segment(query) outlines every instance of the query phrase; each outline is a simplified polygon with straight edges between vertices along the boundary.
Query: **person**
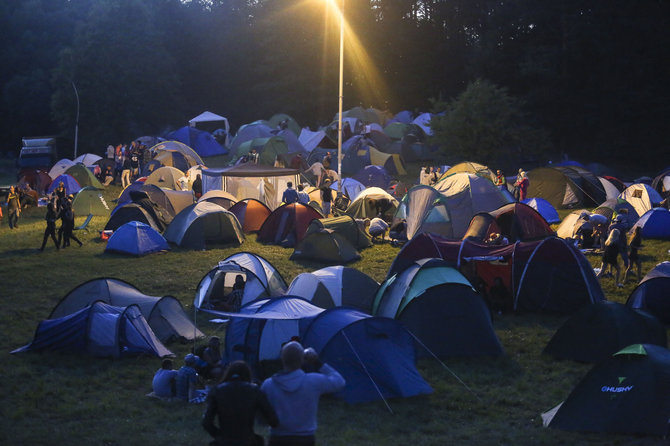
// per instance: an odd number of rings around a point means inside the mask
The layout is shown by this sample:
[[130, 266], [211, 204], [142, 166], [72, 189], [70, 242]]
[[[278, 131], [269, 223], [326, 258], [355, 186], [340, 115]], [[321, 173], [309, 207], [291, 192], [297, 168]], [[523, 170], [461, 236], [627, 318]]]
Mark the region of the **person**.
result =
[[208, 346], [202, 352], [201, 358], [205, 363], [204, 367], [199, 371], [204, 378], [217, 380], [220, 379], [223, 373], [222, 358], [220, 347], [220, 338], [217, 336], [211, 336], [208, 342]]
[[397, 244], [402, 243], [408, 241], [407, 236], [407, 226], [406, 219], [401, 219], [393, 224], [389, 229], [389, 237], [393, 244]]
[[138, 151], [137, 142], [133, 141], [130, 152], [130, 165], [131, 169], [130, 176], [131, 182], [137, 179], [139, 176], [140, 159]]
[[298, 201], [299, 203], [308, 204], [310, 200], [309, 194], [307, 194], [304, 190], [304, 185], [302, 184], [298, 184], [297, 189], [298, 187], [297, 195], [298, 193]]
[[21, 209], [20, 196], [18, 192], [13, 185], [12, 185], [7, 196], [6, 202], [8, 210], [8, 224], [10, 229], [18, 228], [18, 221], [21, 213]]
[[50, 201], [47, 205], [47, 212], [45, 216], [46, 224], [47, 225], [44, 234], [43, 241], [41, 246], [40, 251], [44, 251], [49, 235], [51, 237], [54, 243], [57, 250], [59, 249], [59, 245], [56, 237], [55, 226], [58, 215], [55, 209], [54, 201]]
[[112, 184], [114, 180], [114, 177], [111, 165], [107, 165], [105, 169], [104, 176], [104, 180], [103, 184], [104, 186], [108, 186]]
[[605, 248], [602, 257], [602, 261], [600, 271], [597, 275], [598, 278], [603, 277], [607, 269], [611, 270], [613, 267], [616, 271], [615, 280], [617, 287], [623, 287], [623, 283], [619, 282], [620, 270], [617, 258], [620, 253], [619, 248], [619, 238], [625, 236], [615, 227], [609, 234], [605, 244]]
[[332, 156], [330, 151], [328, 151], [324, 157], [322, 161], [322, 166], [323, 164], [324, 169], [329, 170], [332, 162]]
[[282, 201], [286, 204], [291, 204], [297, 202], [298, 202], [298, 194], [294, 188], [293, 190], [293, 183], [291, 182], [287, 182], [287, 187], [283, 193], [282, 197]]
[[163, 398], [172, 398], [175, 396], [176, 384], [176, 378], [178, 371], [173, 369], [173, 361], [170, 359], [164, 359], [161, 364], [161, 368], [156, 371], [152, 381], [152, 389], [155, 396]]
[[581, 249], [589, 249], [593, 247], [593, 226], [590, 221], [590, 214], [587, 212], [582, 212], [578, 220], [575, 224], [576, 229], [574, 231], [572, 238], [577, 241], [577, 246]]
[[629, 265], [627, 239], [625, 236], [629, 229], [625, 212], [623, 212], [626, 209], [621, 209], [621, 212], [615, 216], [613, 223], [609, 225], [608, 232], [608, 237], [613, 229], [617, 229], [622, 236], [618, 238], [619, 242], [619, 253], [621, 257], [623, 262], [624, 270], [628, 269]]
[[506, 184], [506, 180], [501, 170], [499, 168], [496, 172], [496, 175], [494, 183], [500, 190], [505, 190], [507, 189]]
[[111, 144], [107, 146], [106, 151], [106, 155], [107, 159], [114, 159], [115, 152], [115, 148]]
[[524, 170], [520, 167], [514, 186], [514, 197], [517, 202], [525, 200], [529, 184], [529, 180]]
[[373, 242], [377, 237], [381, 237], [382, 242], [383, 241], [387, 230], [389, 229], [389, 225], [383, 219], [379, 217], [374, 217], [376, 218], [371, 219], [369, 223], [368, 232], [372, 238]]
[[595, 213], [591, 213], [590, 216], [589, 221], [592, 227], [593, 246], [600, 250], [604, 250], [605, 242], [607, 237], [608, 219], [606, 216], [599, 214]]
[[638, 281], [642, 279], [641, 272], [641, 260], [638, 252], [642, 245], [642, 230], [641, 226], [635, 226], [628, 238], [629, 254], [629, 265], [627, 266], [624, 274], [623, 283], [626, 283], [628, 275], [634, 264], [636, 267], [636, 276]]
[[430, 185], [431, 172], [432, 168], [428, 166], [426, 167], [425, 167], [421, 175], [420, 182], [424, 185]]
[[[323, 394], [339, 391], [345, 386], [345, 380], [336, 370], [321, 361], [317, 353], [312, 349], [304, 350], [302, 345], [296, 341], [291, 341], [282, 346], [280, 355], [283, 370], [266, 379], [261, 386], [261, 390], [267, 397], [271, 406], [275, 409], [278, 419], [278, 424], [271, 428], [269, 446], [290, 446], [314, 445], [317, 426], [317, 415], [319, 398]], [[319, 372], [311, 373], [302, 370], [303, 364]]]
[[251, 150], [249, 154], [249, 161], [255, 164], [258, 164], [259, 156], [259, 154], [256, 149], [251, 149]]
[[196, 389], [200, 377], [195, 369], [195, 366], [199, 359], [196, 355], [189, 353], [184, 358], [184, 365], [179, 369], [175, 378], [175, 395], [178, 399], [189, 402], [194, 400], [197, 394]]
[[439, 169], [432, 167], [429, 179], [429, 185], [432, 186], [436, 185], [438, 181], [439, 178], [438, 173]]
[[131, 184], [131, 163], [129, 153], [126, 152], [127, 154], [123, 156], [122, 169], [122, 188], [124, 189]]
[[66, 190], [64, 186], [64, 182], [60, 181], [58, 185], [54, 190], [53, 195], [56, 200], [56, 212], [60, 212], [62, 209], [65, 202], [66, 196]]
[[79, 244], [80, 248], [83, 244], [73, 233], [75, 221], [75, 215], [72, 206], [72, 194], [64, 201], [63, 207], [60, 213], [61, 221], [61, 226], [58, 233], [58, 242], [62, 249], [70, 246], [70, 239], [75, 241]]
[[[239, 360], [231, 363], [227, 368], [223, 376], [222, 383], [216, 386], [209, 394], [207, 398], [207, 406], [202, 421], [202, 426], [214, 439], [211, 445], [263, 446], [264, 442], [263, 437], [254, 433], [254, 423], [257, 415], [261, 415], [270, 427], [276, 427], [279, 421], [276, 412], [270, 404], [266, 396], [257, 385], [251, 382], [251, 371], [249, 366], [246, 362]], [[218, 419], [218, 427], [214, 421]]]
[[322, 203], [322, 208], [324, 217], [328, 217], [330, 215], [331, 207], [333, 199], [333, 192], [330, 186], [331, 182], [330, 179], [326, 179], [320, 189], [320, 196]]
[[198, 199], [202, 196], [202, 181], [201, 174], [197, 174], [195, 179], [192, 184], [191, 188], [197, 200]]

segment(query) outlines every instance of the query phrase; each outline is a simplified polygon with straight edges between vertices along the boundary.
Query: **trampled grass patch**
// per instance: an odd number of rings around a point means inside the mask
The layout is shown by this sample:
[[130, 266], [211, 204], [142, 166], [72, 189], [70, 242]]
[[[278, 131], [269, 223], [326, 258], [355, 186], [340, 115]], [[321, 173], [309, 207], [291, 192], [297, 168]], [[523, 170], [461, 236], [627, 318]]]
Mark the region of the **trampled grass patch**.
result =
[[[44, 227], [44, 209], [26, 209], [18, 230], [10, 231], [5, 221], [0, 222], [0, 300], [2, 304], [0, 349], [3, 362], [2, 410], [0, 420], [0, 443], [8, 445], [148, 445], [159, 444], [182, 445], [205, 444], [210, 440], [199, 424], [205, 406], [164, 402], [146, 397], [161, 360], [147, 357], [116, 360], [47, 352], [12, 355], [8, 352], [31, 341], [39, 320], [45, 319], [59, 300], [72, 289], [85, 281], [104, 276], [126, 280], [149, 295], [172, 295], [181, 301], [189, 315], [193, 314], [192, 300], [199, 281], [218, 261], [239, 250], [255, 252], [268, 259], [289, 283], [297, 274], [325, 266], [314, 262], [293, 262], [288, 259], [293, 250], [259, 244], [251, 235], [240, 248], [227, 246], [204, 251], [192, 251], [175, 248], [167, 253], [138, 258], [103, 253], [105, 245], [98, 236], [107, 219], [97, 216], [90, 222], [88, 233], [78, 234], [84, 243], [58, 252], [50, 245], [43, 254], [38, 251]], [[426, 357], [418, 362], [419, 371], [435, 390], [431, 395], [387, 401], [390, 410], [383, 401], [353, 405], [331, 398], [321, 400], [318, 436], [320, 445], [435, 445], [452, 444], [539, 445], [589, 445], [662, 444], [658, 438], [564, 432], [542, 428], [540, 414], [562, 401], [591, 366], [570, 361], [556, 361], [540, 353], [565, 318], [551, 315], [503, 315], [494, 315], [494, 326], [506, 352], [502, 358], [448, 358], [441, 362]], [[350, 264], [381, 282], [399, 249], [383, 243], [363, 251], [361, 261]], [[669, 259], [670, 241], [644, 241], [643, 275], [660, 260]], [[603, 289], [608, 299], [624, 303], [638, 278], [618, 289], [611, 279], [603, 279]], [[208, 334], [222, 334], [218, 325], [207, 323], [208, 318], [200, 313], [197, 325]], [[177, 366], [193, 345], [175, 343], [167, 346], [177, 355]], [[109, 200], [119, 193], [118, 187], [105, 191]], [[601, 262], [597, 256], [587, 256], [595, 267]]]

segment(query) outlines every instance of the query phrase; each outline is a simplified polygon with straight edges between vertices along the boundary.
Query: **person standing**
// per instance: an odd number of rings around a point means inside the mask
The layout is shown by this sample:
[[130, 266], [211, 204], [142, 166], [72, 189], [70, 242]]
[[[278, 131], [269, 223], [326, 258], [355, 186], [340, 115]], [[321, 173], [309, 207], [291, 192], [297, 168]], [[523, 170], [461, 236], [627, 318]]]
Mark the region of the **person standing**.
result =
[[40, 251], [44, 251], [49, 235], [51, 237], [54, 243], [57, 250], [59, 249], [59, 245], [56, 236], [55, 227], [58, 214], [55, 209], [54, 201], [50, 201], [47, 205], [47, 212], [45, 216], [46, 224], [47, 225], [44, 234], [43, 241], [41, 246]]
[[[275, 409], [278, 419], [278, 424], [271, 429], [269, 446], [310, 446], [315, 444], [315, 434], [317, 426], [318, 403], [321, 395], [338, 391], [345, 387], [345, 380], [336, 370], [321, 361], [317, 353], [312, 349], [304, 350], [301, 344], [295, 340], [285, 344], [281, 350], [281, 359], [283, 370], [266, 379], [261, 386], [261, 390], [267, 397], [271, 406]], [[303, 365], [310, 369], [319, 371], [309, 373], [302, 370]]]
[[130, 163], [131, 171], [130, 176], [131, 182], [136, 180], [139, 177], [140, 159], [137, 145], [134, 141], [130, 153]]
[[61, 228], [59, 229], [58, 242], [60, 243], [62, 234], [62, 243], [61, 247], [64, 248], [70, 246], [70, 239], [75, 241], [79, 244], [80, 248], [83, 244], [73, 233], [75, 222], [75, 215], [72, 206], [72, 196], [70, 195], [65, 201], [61, 213]]
[[16, 191], [14, 186], [10, 186], [9, 192], [7, 196], [7, 200], [6, 202], [8, 210], [8, 224], [10, 229], [18, 228], [18, 220], [20, 216], [21, 212], [21, 208], [20, 197], [19, 193]]
[[282, 197], [282, 201], [286, 204], [289, 204], [294, 203], [298, 201], [298, 194], [294, 188], [293, 190], [293, 183], [291, 182], [287, 182], [287, 188], [283, 193]]
[[[264, 445], [264, 438], [254, 433], [254, 423], [256, 415], [260, 414], [270, 426], [275, 427], [279, 423], [276, 413], [268, 401], [266, 396], [257, 385], [251, 382], [251, 371], [247, 363], [243, 361], [234, 361], [229, 365], [224, 374], [221, 384], [217, 385], [207, 396], [207, 407], [202, 420], [202, 426], [214, 439], [211, 445], [232, 445], [249, 446]], [[218, 426], [214, 423], [218, 418]]]
[[613, 269], [616, 271], [615, 280], [617, 287], [623, 287], [623, 283], [619, 282], [620, 270], [618, 263], [618, 255], [620, 254], [619, 245], [619, 238], [624, 237], [625, 239], [625, 234], [621, 233], [617, 228], [611, 230], [605, 243], [605, 248], [603, 252], [602, 261], [600, 271], [597, 275], [598, 278], [603, 277], [606, 269], [612, 270]]
[[122, 167], [122, 188], [124, 189], [131, 184], [131, 167], [130, 154], [128, 150], [124, 151]]
[[506, 180], [501, 170], [499, 168], [496, 172], [496, 175], [494, 184], [501, 190], [505, 190], [507, 189], [506, 184]]
[[331, 182], [330, 179], [326, 179], [320, 189], [320, 193], [322, 204], [322, 208], [324, 217], [328, 217], [330, 215], [331, 207], [333, 199], [332, 189], [330, 187]]
[[310, 200], [309, 194], [308, 194], [304, 191], [304, 187], [303, 184], [298, 184], [297, 189], [298, 187], [298, 202], [304, 204], [308, 204]]

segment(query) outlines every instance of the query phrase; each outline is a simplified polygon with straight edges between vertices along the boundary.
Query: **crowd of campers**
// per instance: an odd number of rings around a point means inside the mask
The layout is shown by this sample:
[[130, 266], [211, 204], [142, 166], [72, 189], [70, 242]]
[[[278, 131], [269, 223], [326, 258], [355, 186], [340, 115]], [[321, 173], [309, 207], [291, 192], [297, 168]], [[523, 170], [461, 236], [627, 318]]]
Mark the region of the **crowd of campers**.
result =
[[[254, 430], [254, 417], [261, 413], [270, 427], [270, 444], [314, 444], [318, 396], [328, 392], [350, 403], [389, 399], [431, 393], [430, 378], [423, 377], [416, 367], [417, 358], [498, 357], [506, 353], [494, 329], [497, 315], [509, 313], [550, 313], [570, 316], [544, 350], [556, 358], [593, 362], [595, 368], [562, 404], [542, 415], [545, 425], [561, 429], [668, 435], [670, 358], [664, 324], [670, 323], [670, 262], [661, 263], [643, 277], [640, 255], [645, 239], [670, 239], [670, 167], [654, 177], [625, 182], [570, 161], [517, 172], [514, 177], [469, 160], [452, 166], [434, 165], [437, 150], [428, 143], [430, 115], [404, 112], [390, 118], [376, 109], [355, 108], [345, 112], [341, 158], [337, 159], [337, 122], [315, 132], [301, 127], [285, 113], [242, 126], [233, 137], [224, 117], [207, 112], [164, 138], [142, 137], [127, 145], [109, 146], [103, 156], [87, 154], [74, 161], [62, 159], [48, 172], [24, 172], [18, 188], [11, 188], [7, 198], [9, 227], [18, 228], [24, 206], [46, 206], [46, 228], [42, 250], [50, 237], [58, 249], [76, 241], [74, 218], [104, 217], [107, 223], [99, 231], [105, 256], [143, 256], [178, 249], [205, 250], [221, 246], [240, 246], [240, 251], [220, 261], [197, 283], [192, 318], [172, 296], [149, 296], [122, 279], [103, 277], [84, 282], [64, 296], [27, 345], [14, 351], [70, 350], [95, 356], [125, 357], [146, 353], [163, 359], [153, 378], [151, 397], [206, 404], [203, 426], [217, 444], [264, 444]], [[323, 264], [322, 268], [297, 275], [289, 284], [263, 256], [242, 249], [251, 233], [259, 243], [285, 247], [288, 260], [304, 265]], [[381, 284], [350, 265], [382, 242], [399, 248]], [[633, 376], [632, 369], [653, 371], [660, 379], [644, 384], [644, 397], [635, 391], [640, 382], [595, 393], [586, 387], [604, 376]], [[639, 284], [625, 304], [608, 302], [600, 282], [611, 276], [619, 288], [634, 277]], [[225, 339], [198, 329], [198, 315], [218, 318], [225, 328]], [[653, 399], [659, 413], [635, 423], [616, 423]], [[176, 339], [193, 343], [192, 351], [177, 361], [167, 346]], [[122, 187], [113, 207], [108, 205], [101, 190], [114, 184]], [[422, 165], [415, 179], [405, 170], [407, 161]], [[225, 126], [211, 133], [197, 127], [207, 122]], [[594, 269], [586, 256], [600, 256], [602, 265]], [[604, 408], [613, 391], [621, 401]], [[610, 422], [582, 414], [599, 413]]]

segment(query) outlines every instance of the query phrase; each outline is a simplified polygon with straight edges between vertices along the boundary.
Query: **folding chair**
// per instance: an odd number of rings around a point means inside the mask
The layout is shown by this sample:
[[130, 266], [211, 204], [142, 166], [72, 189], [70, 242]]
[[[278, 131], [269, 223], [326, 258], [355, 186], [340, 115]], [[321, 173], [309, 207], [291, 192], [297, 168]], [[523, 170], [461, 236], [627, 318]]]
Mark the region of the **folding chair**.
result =
[[80, 225], [74, 228], [74, 230], [83, 230], [83, 231], [88, 233], [87, 227], [91, 220], [93, 216], [93, 214], [88, 214], [88, 215], [85, 221]]

